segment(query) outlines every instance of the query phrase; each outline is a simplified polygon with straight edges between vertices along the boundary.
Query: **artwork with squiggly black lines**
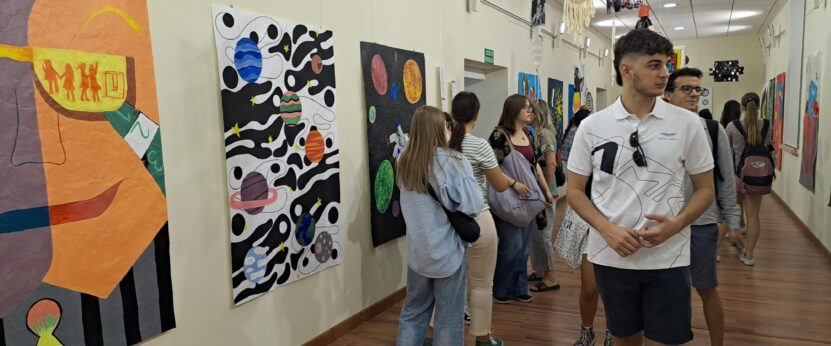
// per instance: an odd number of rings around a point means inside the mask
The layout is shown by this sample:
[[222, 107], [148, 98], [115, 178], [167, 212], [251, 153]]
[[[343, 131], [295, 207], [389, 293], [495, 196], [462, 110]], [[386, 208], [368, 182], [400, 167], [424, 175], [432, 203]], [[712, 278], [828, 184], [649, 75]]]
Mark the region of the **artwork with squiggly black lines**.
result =
[[235, 304], [242, 304], [278, 287], [341, 263], [339, 157], [336, 132], [334, 43], [333, 32], [221, 6], [213, 6], [213, 20], [219, 68], [227, 168], [228, 196], [231, 218], [231, 249], [233, 298]]

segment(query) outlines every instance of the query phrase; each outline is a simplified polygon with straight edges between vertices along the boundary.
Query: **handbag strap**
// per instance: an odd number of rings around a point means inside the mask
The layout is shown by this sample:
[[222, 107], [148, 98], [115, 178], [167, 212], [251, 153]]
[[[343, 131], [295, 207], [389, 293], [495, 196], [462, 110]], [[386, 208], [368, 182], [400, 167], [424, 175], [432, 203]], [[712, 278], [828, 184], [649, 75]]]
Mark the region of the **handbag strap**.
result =
[[431, 184], [430, 185], [428, 181], [428, 191], [430, 195], [434, 198], [446, 213], [450, 211], [448, 210], [447, 210], [441, 202]]
[[506, 141], [511, 151], [515, 151], [515, 148], [511, 141], [511, 137], [510, 136], [505, 130], [505, 129], [500, 126], [497, 126], [496, 129], [497, 130], [501, 132], [505, 138]]

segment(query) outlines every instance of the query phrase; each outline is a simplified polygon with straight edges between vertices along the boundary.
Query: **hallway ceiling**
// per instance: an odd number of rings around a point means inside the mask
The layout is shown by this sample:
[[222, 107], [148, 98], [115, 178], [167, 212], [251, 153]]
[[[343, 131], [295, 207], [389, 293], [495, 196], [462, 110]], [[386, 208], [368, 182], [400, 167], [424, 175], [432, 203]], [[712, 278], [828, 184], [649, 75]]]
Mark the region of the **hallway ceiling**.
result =
[[[657, 31], [672, 40], [692, 39], [710, 37], [752, 35], [767, 29], [762, 27], [769, 19], [769, 13], [775, 13], [777, 9], [785, 5], [786, 0], [643, 0], [654, 9], [650, 18]], [[597, 12], [592, 22], [592, 27], [608, 37], [612, 35], [612, 23], [617, 22], [616, 35], [624, 34], [633, 28], [638, 19], [638, 9], [627, 10], [623, 9], [619, 13], [606, 14], [606, 0], [593, 0]], [[664, 7], [673, 3], [675, 7]], [[562, 0], [553, 1], [561, 4]]]

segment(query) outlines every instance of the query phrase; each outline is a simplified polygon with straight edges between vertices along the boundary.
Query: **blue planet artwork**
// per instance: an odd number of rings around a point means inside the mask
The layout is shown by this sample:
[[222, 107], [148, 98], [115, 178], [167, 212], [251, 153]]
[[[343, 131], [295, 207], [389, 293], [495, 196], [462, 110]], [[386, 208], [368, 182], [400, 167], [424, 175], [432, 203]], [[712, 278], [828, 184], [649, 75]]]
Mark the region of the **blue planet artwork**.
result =
[[214, 6], [212, 14], [218, 64], [223, 117], [228, 199], [230, 217], [231, 277], [234, 304], [239, 305], [251, 301], [268, 292], [341, 263], [340, 192], [340, 176], [336, 105], [334, 37], [333, 32], [222, 6]]
[[256, 43], [252, 40], [248, 38], [244, 38], [238, 41], [234, 54], [234, 61], [237, 70], [243, 80], [250, 83], [253, 83], [257, 81], [262, 70], [262, 55]]

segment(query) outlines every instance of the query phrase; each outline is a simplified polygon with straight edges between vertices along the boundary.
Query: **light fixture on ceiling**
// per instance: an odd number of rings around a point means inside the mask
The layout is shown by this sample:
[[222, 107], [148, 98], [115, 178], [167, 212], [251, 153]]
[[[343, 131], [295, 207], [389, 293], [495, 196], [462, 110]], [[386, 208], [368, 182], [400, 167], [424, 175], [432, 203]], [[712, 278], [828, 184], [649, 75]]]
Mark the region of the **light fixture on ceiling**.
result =
[[683, 26], [678, 26], [673, 28], [675, 29], [673, 30], [680, 31], [685, 29], [685, 27]]
[[566, 23], [564, 22], [563, 21], [560, 25], [559, 30], [559, 34], [563, 35], [566, 31]]
[[587, 36], [585, 39], [585, 48], [589, 48], [591, 44], [591, 38]]
[[677, 3], [667, 3], [662, 6], [665, 8], [673, 8], [677, 6]]

